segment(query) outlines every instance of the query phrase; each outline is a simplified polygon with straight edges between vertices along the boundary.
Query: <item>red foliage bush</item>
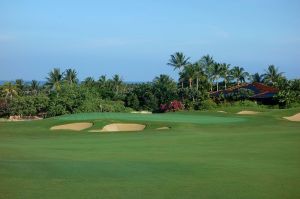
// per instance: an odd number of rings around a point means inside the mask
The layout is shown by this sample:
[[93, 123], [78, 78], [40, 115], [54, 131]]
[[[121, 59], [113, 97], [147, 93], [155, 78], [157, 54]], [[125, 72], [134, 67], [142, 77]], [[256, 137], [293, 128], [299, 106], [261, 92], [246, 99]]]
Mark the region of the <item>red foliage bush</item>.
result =
[[177, 100], [174, 100], [169, 103], [167, 104], [161, 104], [160, 107], [160, 111], [163, 112], [171, 111], [175, 112], [173, 111], [178, 111], [184, 109], [183, 103]]

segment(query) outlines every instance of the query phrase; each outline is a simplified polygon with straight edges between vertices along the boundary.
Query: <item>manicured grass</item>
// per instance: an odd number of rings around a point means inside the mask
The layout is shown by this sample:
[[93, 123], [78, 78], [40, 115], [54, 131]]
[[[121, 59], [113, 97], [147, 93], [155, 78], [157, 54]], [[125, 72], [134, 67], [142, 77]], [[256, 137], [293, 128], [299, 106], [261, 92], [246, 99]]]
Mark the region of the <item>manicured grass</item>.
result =
[[139, 121], [144, 122], [142, 121], [153, 122], [175, 122], [184, 123], [207, 124], [216, 124], [229, 123], [240, 122], [245, 121], [245, 118], [237, 117], [238, 116], [232, 117], [234, 116], [228, 117], [217, 116], [203, 115], [185, 115], [183, 118], [182, 114], [171, 114], [173, 113], [165, 114], [142, 114], [122, 113], [79, 113], [81, 114], [68, 115], [57, 117], [57, 119], [62, 120], [82, 120], [111, 119], [115, 120], [134, 121]]
[[[0, 198], [8, 199], [13, 198], [122, 198], [194, 198], [231, 199], [235, 198], [256, 199], [267, 199], [300, 198], [300, 123], [286, 121], [281, 117], [297, 113], [299, 109], [291, 110], [274, 110], [251, 116], [238, 116], [232, 113], [200, 112], [183, 112], [157, 115], [113, 114], [83, 114], [59, 117], [40, 121], [28, 122], [0, 122]], [[144, 123], [148, 126], [145, 131], [137, 133], [91, 133], [86, 130], [81, 132], [59, 131], [49, 131], [50, 126], [79, 120], [91, 121], [96, 125], [92, 128], [100, 128], [104, 125], [111, 122], [135, 122]], [[159, 131], [154, 129], [161, 126], [170, 126], [171, 130]]]

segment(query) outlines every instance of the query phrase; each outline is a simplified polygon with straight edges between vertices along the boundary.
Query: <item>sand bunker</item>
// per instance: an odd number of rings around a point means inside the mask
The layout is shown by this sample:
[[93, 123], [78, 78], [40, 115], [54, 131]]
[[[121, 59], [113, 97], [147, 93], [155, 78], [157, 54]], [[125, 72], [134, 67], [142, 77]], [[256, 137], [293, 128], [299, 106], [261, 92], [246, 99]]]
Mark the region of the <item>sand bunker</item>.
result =
[[69, 123], [71, 124], [60, 125], [51, 127], [50, 129], [53, 130], [66, 130], [79, 131], [89, 128], [94, 124], [91, 123]]
[[250, 111], [241, 111], [236, 114], [243, 115], [252, 115], [257, 114], [260, 112]]
[[158, 127], [160, 128], [156, 128], [156, 130], [169, 130], [171, 128], [169, 127]]
[[146, 111], [133, 111], [130, 113], [141, 114], [152, 114], [152, 112]]
[[145, 126], [146, 127], [145, 125], [137, 124], [130, 124], [126, 123], [128, 124], [116, 123], [112, 123], [114, 124], [110, 124], [103, 127], [102, 130], [92, 130], [89, 132], [111, 132], [128, 131], [140, 131], [144, 130]]
[[288, 120], [291, 121], [295, 121], [299, 122], [300, 120], [300, 113], [298, 113], [294, 115], [289, 117], [283, 117], [283, 118]]
[[222, 111], [218, 111], [217, 112], [222, 113], [226, 113], [228, 112]]

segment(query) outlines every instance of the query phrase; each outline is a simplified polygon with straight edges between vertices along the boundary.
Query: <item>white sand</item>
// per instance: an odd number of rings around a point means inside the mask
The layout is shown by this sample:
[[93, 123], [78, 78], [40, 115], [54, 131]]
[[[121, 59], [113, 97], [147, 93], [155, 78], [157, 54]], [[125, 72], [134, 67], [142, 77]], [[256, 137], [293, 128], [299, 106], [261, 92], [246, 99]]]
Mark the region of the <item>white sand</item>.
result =
[[299, 122], [300, 120], [300, 113], [298, 113], [294, 115], [289, 117], [283, 117], [283, 118], [288, 120], [291, 121]]
[[133, 111], [130, 113], [139, 114], [152, 114], [152, 112], [146, 111]]
[[254, 115], [259, 113], [261, 112], [249, 111], [241, 111], [236, 114], [243, 115]]
[[171, 128], [169, 127], [158, 127], [160, 128], [156, 128], [156, 130], [169, 130]]
[[83, 123], [74, 123], [62, 125], [54, 126], [49, 129], [53, 130], [66, 130], [79, 131], [89, 128], [94, 124], [90, 123], [87, 123], [81, 122]]
[[140, 131], [144, 130], [146, 126], [145, 125], [137, 124], [132, 124], [124, 123], [126, 124], [120, 123], [114, 123], [105, 126], [100, 130], [92, 130], [89, 132], [111, 132], [128, 131]]

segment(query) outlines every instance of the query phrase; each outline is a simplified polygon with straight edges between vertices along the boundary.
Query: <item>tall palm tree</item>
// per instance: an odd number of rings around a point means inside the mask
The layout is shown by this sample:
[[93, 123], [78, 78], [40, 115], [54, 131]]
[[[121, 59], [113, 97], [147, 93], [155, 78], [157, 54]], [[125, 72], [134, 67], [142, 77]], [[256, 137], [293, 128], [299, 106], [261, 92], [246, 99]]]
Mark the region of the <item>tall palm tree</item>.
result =
[[38, 93], [39, 87], [39, 82], [35, 80], [32, 80], [30, 85], [30, 89], [33, 94], [36, 95]]
[[17, 96], [18, 94], [17, 89], [18, 91], [17, 87], [10, 82], [6, 82], [3, 86], [3, 91], [5, 95], [5, 100], [7, 100], [9, 98], [11, 101], [13, 98], [13, 96]]
[[83, 82], [82, 81], [83, 85], [84, 85], [88, 87], [90, 87], [94, 86], [95, 82], [95, 81], [92, 77], [89, 77], [85, 78]]
[[122, 86], [122, 81], [119, 75], [117, 75], [117, 74], [113, 76], [112, 81], [116, 91], [116, 95], [118, 95], [120, 87]]
[[105, 75], [101, 75], [99, 78], [98, 82], [99, 82], [100, 87], [104, 87], [107, 81], [106, 76]]
[[24, 81], [21, 79], [16, 79], [15, 81], [15, 85], [18, 90], [19, 93], [22, 93], [24, 91], [25, 85]]
[[196, 89], [199, 90], [199, 81], [202, 80], [206, 79], [206, 76], [203, 69], [203, 65], [199, 62], [197, 62], [193, 64], [195, 76], [196, 78]]
[[217, 92], [219, 89], [219, 85], [218, 87], [219, 83], [219, 79], [222, 73], [222, 69], [221, 64], [217, 63], [216, 63], [212, 65], [211, 70], [212, 76], [214, 81], [216, 81], [217, 88]]
[[195, 76], [195, 72], [194, 68], [195, 69], [193, 64], [188, 64], [190, 65], [185, 66], [182, 73], [184, 79], [188, 80], [189, 84], [189, 88], [192, 88], [192, 83]]
[[61, 90], [61, 86], [63, 78], [63, 74], [61, 73], [59, 68], [55, 68], [50, 72], [47, 74], [50, 76], [46, 77], [47, 80], [46, 85], [50, 86], [50, 88], [56, 90], [54, 91], [59, 91]]
[[230, 64], [223, 63], [222, 65], [221, 63], [221, 67], [222, 69], [221, 76], [224, 80], [225, 91], [227, 88], [227, 83], [231, 80], [232, 76], [230, 74]]
[[246, 78], [250, 75], [249, 74], [247, 71], [246, 73], [243, 67], [241, 67], [235, 66], [231, 71], [231, 73], [234, 79], [236, 80], [238, 86], [240, 83], [241, 82], [245, 82]]
[[213, 78], [212, 69], [215, 62], [212, 56], [208, 55], [206, 55], [202, 57], [199, 62], [203, 67], [207, 77], [208, 77], [209, 82], [211, 89], [210, 87], [210, 91], [212, 91], [213, 83]]
[[78, 81], [77, 77], [77, 73], [75, 69], [67, 69], [64, 74], [65, 74], [64, 76], [64, 80], [70, 84], [71, 85], [76, 84]]
[[278, 82], [280, 78], [284, 77], [283, 76], [283, 72], [278, 72], [278, 67], [276, 67], [273, 65], [269, 65], [268, 69], [264, 72], [266, 72], [264, 75], [264, 81], [269, 84], [274, 85], [274, 83]]
[[[174, 69], [174, 70], [178, 69], [180, 73], [184, 67], [189, 64], [189, 61], [190, 57], [186, 57], [182, 52], [175, 52], [171, 57], [168, 62], [167, 65], [169, 65], [175, 68]], [[182, 87], [183, 89], [183, 82], [181, 82]]]
[[257, 82], [258, 83], [262, 83], [263, 81], [263, 79], [264, 75], [260, 75], [259, 73], [256, 73], [250, 76], [250, 78], [252, 83]]

